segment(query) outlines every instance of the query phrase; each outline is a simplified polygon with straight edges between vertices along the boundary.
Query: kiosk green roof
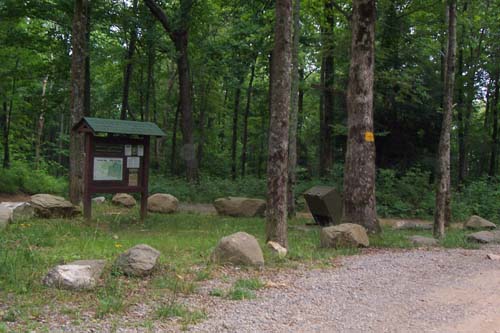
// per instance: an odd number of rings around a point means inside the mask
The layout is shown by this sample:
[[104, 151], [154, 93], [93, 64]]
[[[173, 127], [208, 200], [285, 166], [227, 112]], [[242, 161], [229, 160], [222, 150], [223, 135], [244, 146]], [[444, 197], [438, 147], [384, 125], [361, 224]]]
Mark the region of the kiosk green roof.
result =
[[151, 122], [146, 122], [122, 120], [87, 117], [83, 117], [73, 128], [73, 130], [80, 131], [86, 131], [87, 127], [93, 134], [100, 133], [106, 133], [132, 135], [153, 136], [165, 136], [165, 133], [155, 124]]

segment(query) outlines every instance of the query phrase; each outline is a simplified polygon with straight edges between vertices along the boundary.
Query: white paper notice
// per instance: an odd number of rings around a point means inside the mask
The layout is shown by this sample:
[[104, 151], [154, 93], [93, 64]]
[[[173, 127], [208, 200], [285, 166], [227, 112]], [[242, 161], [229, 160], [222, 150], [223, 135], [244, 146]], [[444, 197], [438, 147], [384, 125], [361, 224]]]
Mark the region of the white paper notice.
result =
[[126, 145], [125, 146], [125, 156], [131, 156], [132, 154], [132, 145], [128, 144]]
[[140, 167], [140, 157], [127, 157], [127, 168], [132, 169], [139, 169]]
[[139, 156], [143, 156], [144, 154], [144, 149], [143, 145], [138, 145], [137, 148], [137, 155]]

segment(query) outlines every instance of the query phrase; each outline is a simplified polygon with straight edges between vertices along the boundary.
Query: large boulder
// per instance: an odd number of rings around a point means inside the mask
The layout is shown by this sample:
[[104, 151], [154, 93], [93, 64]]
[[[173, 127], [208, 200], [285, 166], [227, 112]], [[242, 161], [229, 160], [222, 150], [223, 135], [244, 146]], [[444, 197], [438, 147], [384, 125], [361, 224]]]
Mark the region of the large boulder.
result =
[[115, 268], [124, 274], [130, 276], [145, 276], [151, 273], [157, 264], [157, 260], [160, 255], [159, 251], [147, 245], [143, 244], [139, 244], [129, 249], [118, 257], [115, 262]]
[[118, 193], [113, 196], [112, 201], [113, 204], [130, 208], [136, 205], [136, 201], [134, 197], [129, 194], [123, 193]]
[[0, 206], [0, 230], [5, 229], [7, 226], [12, 220], [12, 210], [9, 208], [4, 206]]
[[357, 224], [347, 223], [343, 224], [337, 225], [323, 228], [320, 233], [320, 242], [322, 247], [334, 248], [351, 247], [369, 247], [369, 239], [366, 230], [363, 226]]
[[59, 218], [57, 217], [67, 218], [72, 217], [80, 213], [80, 209], [76, 206], [75, 206], [70, 202], [61, 197], [48, 194], [37, 194], [32, 196], [31, 195], [30, 204], [34, 210], [36, 216], [44, 218]]
[[479, 231], [481, 232], [477, 232], [467, 235], [466, 238], [468, 241], [480, 243], [500, 243], [500, 231]]
[[230, 263], [236, 265], [245, 265], [261, 267], [264, 265], [264, 260], [262, 251], [255, 237], [245, 232], [238, 232], [222, 238], [214, 250], [211, 256], [211, 261], [219, 264]]
[[226, 215], [236, 217], [247, 217], [264, 216], [266, 208], [266, 202], [261, 199], [248, 198], [240, 197], [227, 197], [225, 198], [220, 198], [215, 200], [213, 204], [216, 210], [219, 215]]
[[481, 217], [476, 215], [472, 215], [469, 219], [464, 225], [465, 228], [470, 229], [495, 229], [497, 225]]
[[61, 289], [78, 290], [87, 290], [92, 289], [96, 286], [97, 282], [101, 276], [106, 263], [106, 260], [79, 260], [63, 265], [58, 265], [51, 269], [42, 281], [44, 285]]
[[178, 199], [170, 194], [157, 193], [148, 197], [147, 203], [147, 207], [148, 211], [152, 212], [161, 213], [173, 213], [177, 211], [179, 203]]

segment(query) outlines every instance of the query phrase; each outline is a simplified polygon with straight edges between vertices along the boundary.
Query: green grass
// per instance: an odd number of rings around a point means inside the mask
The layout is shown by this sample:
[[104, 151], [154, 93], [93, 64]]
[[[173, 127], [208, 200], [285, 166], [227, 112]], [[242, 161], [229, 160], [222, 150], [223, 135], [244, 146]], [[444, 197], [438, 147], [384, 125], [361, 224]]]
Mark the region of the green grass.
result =
[[[165, 215], [150, 214], [144, 224], [138, 221], [138, 208], [130, 210], [118, 208], [106, 204], [94, 207], [92, 224], [85, 224], [81, 217], [69, 220], [59, 219], [48, 220], [34, 219], [11, 225], [0, 233], [0, 299], [5, 300], [14, 313], [3, 313], [1, 323], [34, 323], [32, 319], [43, 315], [42, 309], [48, 301], [56, 312], [64, 308], [78, 309], [78, 313], [69, 314], [78, 323], [80, 313], [90, 311], [95, 313], [96, 318], [102, 318], [114, 313], [120, 313], [127, 309], [128, 305], [147, 297], [157, 298], [179, 293], [190, 294], [196, 292], [198, 282], [214, 277], [217, 267], [208, 263], [210, 255], [220, 238], [238, 231], [244, 231], [255, 236], [263, 249], [267, 268], [293, 267], [304, 264], [314, 267], [331, 266], [335, 256], [358, 254], [360, 249], [327, 249], [319, 247], [319, 227], [311, 227], [306, 230], [295, 228], [306, 223], [305, 219], [293, 219], [289, 221], [289, 251], [286, 258], [277, 258], [265, 247], [265, 220], [261, 218], [235, 218], [183, 213]], [[108, 263], [104, 276], [104, 283], [91, 293], [48, 289], [41, 284], [41, 279], [51, 267], [79, 259], [107, 259]], [[147, 244], [161, 251], [159, 268], [145, 284], [145, 288], [137, 293], [144, 285], [143, 279], [126, 278], [111, 270], [113, 261], [126, 249], [141, 243]], [[412, 248], [406, 237], [416, 234], [430, 236], [430, 231], [395, 231], [385, 227], [382, 234], [370, 237], [371, 246], [379, 248]], [[210, 295], [235, 299], [250, 299], [256, 296], [254, 292], [263, 286], [259, 279], [243, 279], [236, 281], [229, 291], [213, 290]], [[467, 243], [464, 230], [450, 229], [441, 244], [445, 247], [477, 248], [477, 244]], [[220, 276], [220, 280], [231, 281], [230, 276]], [[165, 314], [176, 309], [164, 310]]]
[[161, 319], [172, 318], [176, 318], [176, 317], [181, 319], [181, 323], [185, 328], [185, 326], [195, 324], [200, 321], [206, 319], [206, 312], [199, 310], [190, 310], [185, 306], [175, 302], [173, 302], [168, 304], [160, 306], [156, 311], [157, 318]]

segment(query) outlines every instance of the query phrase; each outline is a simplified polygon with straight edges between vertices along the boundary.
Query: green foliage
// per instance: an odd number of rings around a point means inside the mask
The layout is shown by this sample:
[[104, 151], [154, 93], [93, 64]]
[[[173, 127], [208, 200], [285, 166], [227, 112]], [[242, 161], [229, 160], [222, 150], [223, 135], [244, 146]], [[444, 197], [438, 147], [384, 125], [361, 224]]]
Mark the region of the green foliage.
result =
[[500, 178], [490, 179], [483, 178], [469, 183], [459, 192], [455, 193], [452, 200], [453, 216], [455, 220], [464, 221], [468, 219], [472, 215], [478, 215], [491, 221], [496, 223], [500, 223], [500, 212], [498, 209], [498, 204], [500, 201], [500, 186], [499, 188]]
[[191, 294], [195, 292], [197, 287], [196, 284], [191, 281], [186, 280], [182, 277], [176, 274], [167, 273], [154, 279], [153, 284], [155, 288], [160, 289], [169, 289], [175, 293], [179, 292], [185, 294]]
[[213, 288], [215, 289], [210, 290], [209, 295], [212, 296], [219, 297], [223, 297], [225, 294], [224, 290], [217, 288]]
[[228, 293], [226, 297], [231, 300], [247, 300], [254, 299], [255, 297], [255, 293], [251, 290], [245, 288], [241, 288], [233, 287]]
[[175, 303], [168, 303], [170, 304], [160, 306], [156, 311], [157, 317], [161, 319], [164, 318], [172, 318], [177, 317], [181, 318], [182, 323], [185, 327], [185, 325], [191, 325], [203, 320], [207, 318], [206, 312], [199, 310], [190, 311], [185, 305], [173, 302]]
[[124, 307], [124, 293], [122, 285], [120, 281], [116, 278], [110, 278], [108, 280], [106, 286], [98, 292], [96, 313], [95, 314], [96, 318], [102, 318], [106, 315], [111, 313], [115, 313], [121, 311]]
[[246, 289], [251, 290], [256, 290], [261, 289], [264, 285], [260, 279], [256, 278], [252, 278], [248, 279], [239, 279], [235, 282], [233, 287], [236, 288]]
[[11, 169], [0, 169], [0, 192], [13, 194], [16, 193], [21, 192], [29, 194], [42, 193], [49, 193], [62, 195], [66, 193], [67, 189], [67, 182], [65, 178], [57, 178], [48, 174], [47, 170], [35, 170], [26, 162], [17, 161], [12, 164]]

